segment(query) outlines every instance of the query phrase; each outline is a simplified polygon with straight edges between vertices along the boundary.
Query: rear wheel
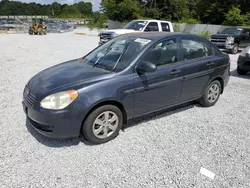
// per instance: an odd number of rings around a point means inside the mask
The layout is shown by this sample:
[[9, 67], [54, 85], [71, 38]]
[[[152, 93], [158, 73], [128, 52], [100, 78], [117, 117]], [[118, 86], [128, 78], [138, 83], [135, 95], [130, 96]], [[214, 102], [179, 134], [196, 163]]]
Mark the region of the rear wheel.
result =
[[237, 73], [240, 75], [246, 75], [248, 71], [242, 70], [238, 65], [237, 69]]
[[214, 80], [216, 81], [211, 82], [207, 88], [205, 92], [199, 101], [201, 105], [205, 106], [206, 107], [210, 107], [214, 105], [215, 105], [219, 98], [221, 93], [221, 84], [218, 80]]
[[89, 115], [84, 123], [82, 130], [82, 132], [85, 138], [92, 143], [97, 144], [99, 144], [107, 142], [113, 139], [118, 136], [120, 130], [123, 123], [123, 115], [119, 108], [115, 106], [111, 105], [106, 105], [100, 107], [96, 109]]

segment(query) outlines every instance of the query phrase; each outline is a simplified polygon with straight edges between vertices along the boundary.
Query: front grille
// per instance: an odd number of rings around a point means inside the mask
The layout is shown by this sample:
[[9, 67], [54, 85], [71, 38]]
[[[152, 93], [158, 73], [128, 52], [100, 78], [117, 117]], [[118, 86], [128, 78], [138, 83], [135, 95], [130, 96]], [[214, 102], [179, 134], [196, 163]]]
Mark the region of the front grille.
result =
[[106, 34], [104, 33], [100, 35], [100, 39], [104, 39], [109, 40], [112, 38], [111, 34]]
[[226, 37], [217, 38], [211, 37], [211, 42], [215, 42], [226, 43], [227, 39]]
[[34, 107], [35, 101], [35, 94], [30, 90], [31, 89], [26, 86], [24, 90], [23, 95], [24, 101], [27, 106], [27, 107], [31, 108], [29, 107]]

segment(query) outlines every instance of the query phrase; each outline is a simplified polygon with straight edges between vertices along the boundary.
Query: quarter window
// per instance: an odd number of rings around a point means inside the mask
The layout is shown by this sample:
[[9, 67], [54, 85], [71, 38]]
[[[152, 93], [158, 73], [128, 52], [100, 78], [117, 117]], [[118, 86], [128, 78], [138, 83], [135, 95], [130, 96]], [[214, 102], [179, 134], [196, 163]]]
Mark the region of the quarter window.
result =
[[142, 59], [142, 61], [148, 61], [155, 64], [156, 66], [160, 66], [174, 63], [178, 61], [178, 47], [176, 39], [170, 39], [163, 42], [161, 42], [154, 47], [148, 52], [146, 54]]
[[188, 40], [184, 39], [186, 40], [182, 40], [182, 46], [181, 50], [183, 55], [183, 59], [185, 60], [198, 59], [208, 57], [213, 55], [213, 51], [211, 47], [210, 47], [206, 44], [202, 42], [198, 42], [194, 40]]

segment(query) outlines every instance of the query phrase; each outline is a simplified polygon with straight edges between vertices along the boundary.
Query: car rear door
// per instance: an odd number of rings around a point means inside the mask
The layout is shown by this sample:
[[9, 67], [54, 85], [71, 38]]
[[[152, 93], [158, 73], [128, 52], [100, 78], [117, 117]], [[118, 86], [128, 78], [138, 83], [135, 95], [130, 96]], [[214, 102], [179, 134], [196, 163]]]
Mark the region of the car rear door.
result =
[[204, 41], [191, 37], [185, 37], [181, 39], [181, 58], [183, 63], [182, 72], [183, 78], [184, 76], [182, 91], [180, 101], [183, 102], [189, 101], [201, 96], [209, 81], [212, 77], [214, 72], [214, 67], [216, 66], [216, 62], [215, 62], [213, 49], [210, 44]]
[[181, 68], [182, 64], [180, 60], [179, 53], [179, 46], [177, 38], [172, 38], [160, 42], [145, 54], [145, 55], [140, 62], [147, 61], [153, 63], [157, 66], [157, 70], [155, 72], [147, 73], [140, 75], [136, 74], [134, 78], [134, 112], [135, 116], [141, 115], [170, 106], [179, 102], [182, 85], [183, 79], [181, 75]]

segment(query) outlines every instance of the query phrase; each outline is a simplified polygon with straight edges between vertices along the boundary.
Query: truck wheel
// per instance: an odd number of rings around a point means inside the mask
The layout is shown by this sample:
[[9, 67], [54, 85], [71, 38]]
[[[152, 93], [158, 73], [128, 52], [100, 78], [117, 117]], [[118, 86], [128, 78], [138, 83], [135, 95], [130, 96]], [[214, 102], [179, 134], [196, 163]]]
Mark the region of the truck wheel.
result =
[[233, 54], [237, 54], [237, 53], [239, 49], [239, 45], [237, 43], [235, 44], [234, 45], [232, 49], [231, 50], [232, 55]]
[[246, 75], [248, 71], [242, 70], [238, 65], [237, 69], [237, 73], [240, 75]]

